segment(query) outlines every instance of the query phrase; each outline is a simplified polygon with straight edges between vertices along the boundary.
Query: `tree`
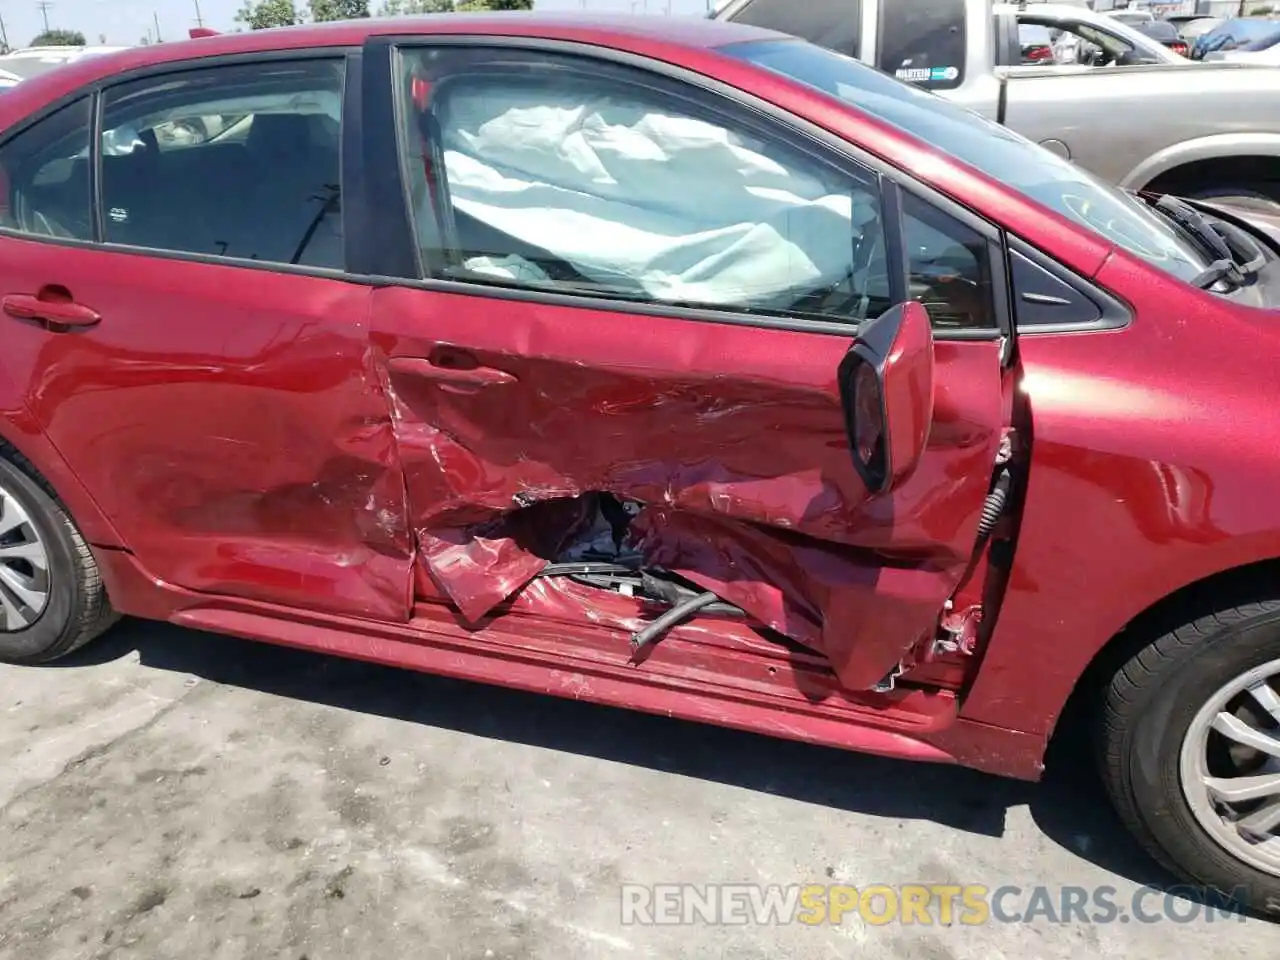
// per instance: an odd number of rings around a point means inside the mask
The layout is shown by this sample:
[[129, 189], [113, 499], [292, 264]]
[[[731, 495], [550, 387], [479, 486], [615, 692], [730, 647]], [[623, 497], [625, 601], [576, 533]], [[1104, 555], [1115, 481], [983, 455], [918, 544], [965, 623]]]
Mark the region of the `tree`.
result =
[[531, 10], [533, 6], [533, 0], [460, 0], [456, 8], [461, 11], [493, 11], [516, 10]]
[[370, 17], [369, 0], [308, 0], [311, 18], [315, 22], [323, 22]]
[[236, 15], [236, 21], [247, 25], [254, 30], [293, 25], [301, 22], [292, 0], [244, 0], [243, 6]]
[[454, 8], [453, 0], [384, 0], [378, 11], [378, 16], [395, 16], [419, 14], [453, 12]]
[[84, 34], [78, 31], [51, 29], [41, 33], [32, 40], [30, 46], [86, 46], [86, 39]]

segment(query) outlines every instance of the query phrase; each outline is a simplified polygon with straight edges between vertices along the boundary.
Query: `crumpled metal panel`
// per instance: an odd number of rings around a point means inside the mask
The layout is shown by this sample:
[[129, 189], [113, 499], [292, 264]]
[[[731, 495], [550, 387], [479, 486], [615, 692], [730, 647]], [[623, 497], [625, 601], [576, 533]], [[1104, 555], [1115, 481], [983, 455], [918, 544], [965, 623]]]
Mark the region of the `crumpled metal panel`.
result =
[[592, 498], [544, 501], [472, 527], [422, 531], [420, 537], [420, 559], [429, 572], [432, 580], [455, 605], [467, 621], [476, 622], [531, 581], [557, 555], [590, 523], [595, 504]]
[[[634, 525], [647, 555], [743, 607], [761, 622], [829, 656], [847, 687], [861, 689], [877, 684], [916, 639], [931, 629], [970, 556], [1005, 417], [999, 342], [938, 342], [934, 423], [924, 461], [894, 494], [870, 500], [850, 461], [835, 373], [852, 341], [827, 335], [390, 288], [375, 293], [374, 343], [386, 356], [430, 359], [431, 376], [390, 373], [390, 393], [415, 530], [433, 583], [471, 623], [494, 612], [557, 555], [544, 533], [536, 549], [504, 525], [525, 523], [528, 507], [603, 491], [648, 505]], [[503, 383], [479, 389], [448, 383], [448, 368], [502, 370]]]
[[746, 524], [728, 518], [703, 516], [656, 506], [643, 512], [635, 523], [642, 550], [651, 563], [670, 569], [743, 609], [757, 621], [802, 644], [825, 653], [842, 682], [851, 689], [870, 688], [886, 676], [884, 654], [899, 654], [908, 646], [930, 633], [958, 578], [958, 569], [930, 565], [888, 566], [885, 561], [851, 549]]
[[[69, 246], [56, 252], [60, 270], [73, 279], [75, 298], [102, 314], [103, 323], [69, 336], [32, 323], [6, 323], [0, 365], [22, 393], [32, 416], [130, 550], [156, 579], [203, 593], [232, 595], [371, 619], [406, 621], [415, 548], [395, 431], [367, 335], [371, 290], [339, 280], [176, 260], [154, 270], [132, 255]], [[50, 281], [49, 247], [15, 242], [7, 247], [5, 267], [10, 289], [37, 291]]]

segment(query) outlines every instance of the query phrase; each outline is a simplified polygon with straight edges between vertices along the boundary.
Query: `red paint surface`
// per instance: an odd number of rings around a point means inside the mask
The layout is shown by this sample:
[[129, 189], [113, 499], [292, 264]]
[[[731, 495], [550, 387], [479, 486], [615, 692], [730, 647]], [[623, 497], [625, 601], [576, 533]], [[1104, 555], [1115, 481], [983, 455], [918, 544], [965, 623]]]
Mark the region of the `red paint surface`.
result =
[[[935, 418], [924, 462], [893, 496], [868, 500], [847, 457], [834, 376], [847, 339], [351, 283], [1, 239], [3, 294], [31, 295], [56, 282], [104, 319], [94, 328], [64, 335], [6, 317], [0, 359], [0, 434], [44, 472], [95, 545], [114, 601], [126, 612], [459, 676], [888, 754], [962, 762], [997, 772], [1031, 777], [1065, 699], [1094, 654], [1133, 618], [1184, 585], [1280, 553], [1280, 503], [1274, 495], [1280, 407], [1268, 391], [1280, 346], [1275, 313], [1232, 306], [1113, 251], [1103, 239], [919, 143], [818, 94], [706, 48], [741, 34], [702, 20], [606, 26], [560, 18], [458, 18], [370, 22], [216, 37], [83, 60], [19, 85], [0, 98], [3, 127], [79, 87], [135, 66], [242, 51], [360, 44], [371, 33], [494, 33], [581, 41], [680, 64], [765, 99], [911, 173], [1110, 290], [1133, 309], [1133, 323], [1118, 332], [1021, 337], [1017, 414], [1027, 430], [1029, 477], [1007, 592], [982, 618], [980, 668], [959, 704], [953, 695], [901, 690], [889, 699], [859, 692], [937, 624], [941, 603], [963, 578], [1010, 388], [998, 384], [993, 343], [937, 344]], [[678, 628], [643, 664], [630, 664], [627, 633], [653, 614], [634, 602], [535, 579], [545, 531], [503, 528], [518, 505], [609, 489], [653, 505], [637, 526], [652, 551], [812, 648], [803, 655], [762, 639], [746, 626], [709, 617]], [[516, 378], [460, 392], [387, 367], [389, 357], [425, 358], [441, 347], [463, 350], [475, 364]], [[938, 660], [914, 676], [954, 678], [963, 667]], [[438, 601], [443, 593], [467, 608], [469, 621]]]
[[[407, 626], [356, 621], [248, 600], [208, 598], [152, 581], [125, 552], [103, 551], [103, 574], [114, 596], [131, 613], [218, 632], [471, 680], [756, 732], [803, 742], [930, 762], [955, 762], [1005, 775], [1031, 779], [1039, 775], [1037, 738], [956, 718], [953, 695], [903, 690], [891, 698], [869, 695], [851, 700], [822, 667], [780, 655], [775, 644], [740, 645], [720, 635], [711, 642], [689, 642], [684, 629], [658, 647], [643, 672], [600, 649], [611, 634], [583, 630], [542, 616], [494, 624], [479, 634], [451, 623], [439, 608], [423, 610]], [[623, 634], [611, 636], [620, 649], [628, 644]]]
[[[434, 584], [474, 622], [534, 576], [556, 553], [530, 550], [526, 507], [595, 491], [615, 493], [650, 506], [635, 524], [645, 555], [739, 604], [761, 622], [828, 655], [845, 685], [860, 690], [879, 682], [917, 640], [929, 634], [968, 561], [1004, 420], [996, 342], [944, 343], [937, 346], [935, 415], [929, 445], [916, 472], [890, 496], [870, 499], [851, 462], [835, 372], [853, 340], [841, 337], [638, 315], [620, 318], [603, 311], [504, 300], [501, 323], [485, 322], [497, 307], [491, 298], [388, 287], [373, 294], [373, 338], [379, 357], [392, 357], [387, 374], [415, 529]], [[508, 380], [472, 390], [442, 391], [437, 380], [410, 373], [395, 358], [434, 359], [439, 366], [502, 370]], [[549, 526], [572, 533], [573, 517]]]
[[366, 331], [370, 290], [359, 285], [246, 268], [166, 261], [160, 269], [137, 269], [148, 260], [120, 253], [50, 246], [6, 238], [3, 243], [5, 292], [34, 292], [48, 282], [60, 283], [104, 318], [98, 326], [80, 333], [54, 333], [39, 324], [5, 318], [0, 369], [26, 388], [25, 405], [121, 537], [153, 574], [195, 590], [255, 597], [360, 616], [407, 619], [412, 548], [388, 407], [370, 360]]

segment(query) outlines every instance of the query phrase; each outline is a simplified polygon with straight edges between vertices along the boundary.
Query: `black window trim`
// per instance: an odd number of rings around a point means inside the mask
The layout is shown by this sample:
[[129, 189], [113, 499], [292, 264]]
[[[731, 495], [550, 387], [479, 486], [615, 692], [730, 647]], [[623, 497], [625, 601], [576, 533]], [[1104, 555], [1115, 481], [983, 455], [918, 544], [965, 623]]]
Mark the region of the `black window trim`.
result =
[[1006, 281], [1004, 287], [1011, 309], [1010, 314], [1016, 324], [1017, 291], [1013, 289], [1013, 273], [1007, 255], [1016, 252], [1097, 306], [1100, 316], [1093, 321], [1044, 324], [1033, 324], [1016, 328], [1019, 337], [1121, 330], [1129, 326], [1133, 316], [1131, 308], [1118, 298], [1016, 236], [1007, 235], [1004, 257]]
[[[592, 58], [648, 72], [695, 88], [734, 110], [734, 120], [762, 125], [771, 137], [781, 136], [789, 147], [806, 150], [836, 169], [848, 172], [848, 166], [880, 176], [883, 213], [889, 212], [888, 202], [896, 203], [897, 232], [901, 237], [901, 206], [890, 198], [890, 189], [905, 189], [988, 239], [997, 321], [996, 327], [934, 331], [935, 341], [1003, 340], [1013, 334], [1000, 229], [976, 213], [861, 148], [766, 101], [712, 78], [665, 62], [621, 51], [578, 42], [507, 36], [388, 34], [368, 38], [364, 47], [366, 124], [370, 116], [391, 114], [399, 106], [370, 104], [379, 87], [398, 101], [400, 94], [391, 78], [399, 49], [446, 46], [508, 47], [534, 53], [541, 52]], [[604, 311], [650, 315], [851, 337], [858, 331], [853, 323], [642, 303], [595, 297], [418, 277], [416, 244], [399, 155], [399, 127], [379, 123], [377, 137], [366, 134], [368, 168], [374, 181], [394, 176], [398, 208], [381, 207], [381, 215], [372, 217], [380, 226], [381, 242], [376, 241], [386, 257], [370, 280], [380, 286], [394, 286]], [[904, 241], [894, 244], [900, 259], [891, 272], [895, 303], [906, 297], [907, 267]], [[387, 249], [393, 242], [399, 250]]]
[[[151, 248], [103, 241], [103, 217], [100, 178], [102, 108], [105, 90], [128, 82], [223, 66], [296, 60], [331, 60], [344, 62], [342, 102], [343, 128], [340, 153], [343, 162], [348, 158], [346, 126], [352, 98], [360, 95], [360, 76], [363, 72], [361, 47], [344, 45], [230, 54], [147, 65], [123, 72], [102, 77], [44, 106], [6, 130], [0, 138], [0, 149], [59, 110], [86, 97], [90, 98], [90, 169], [92, 214], [94, 238], [89, 240], [39, 235], [0, 226], [0, 236], [23, 241], [227, 267], [253, 269], [354, 282], [361, 281], [346, 268], [328, 268]], [[343, 193], [344, 260], [349, 264], [348, 209], [354, 205], [345, 201], [348, 178], [360, 183], [363, 169], [349, 171], [342, 162], [339, 177]]]

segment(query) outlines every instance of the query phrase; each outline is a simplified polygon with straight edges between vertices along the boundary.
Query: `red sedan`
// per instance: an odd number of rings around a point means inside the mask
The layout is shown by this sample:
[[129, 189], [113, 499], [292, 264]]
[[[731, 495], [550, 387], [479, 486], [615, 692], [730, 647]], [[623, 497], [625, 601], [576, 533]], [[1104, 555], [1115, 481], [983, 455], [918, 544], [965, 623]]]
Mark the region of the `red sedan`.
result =
[[1116, 191], [1009, 131], [830, 52], [766, 31], [710, 21], [458, 16], [360, 22], [198, 39], [85, 60], [20, 85], [0, 101], [0, 299], [0, 655], [27, 664], [63, 656], [128, 615], [885, 755], [960, 764], [1031, 780], [1070, 698], [1095, 720], [1097, 760], [1121, 814], [1151, 852], [1185, 876], [1272, 911], [1280, 901], [1280, 505], [1277, 489], [1280, 234], [1265, 216]]

